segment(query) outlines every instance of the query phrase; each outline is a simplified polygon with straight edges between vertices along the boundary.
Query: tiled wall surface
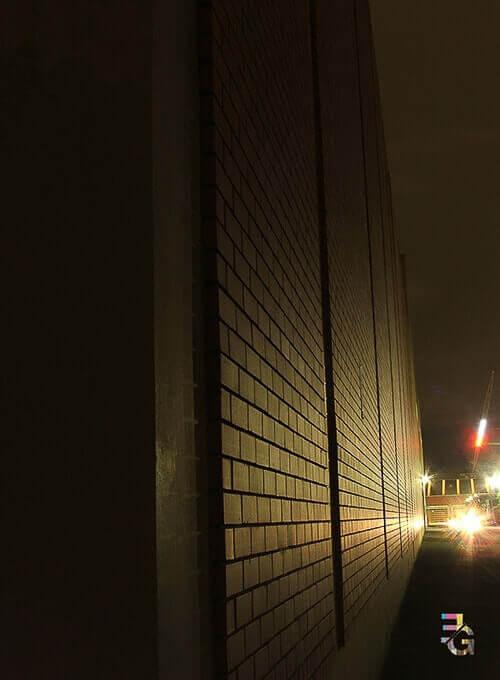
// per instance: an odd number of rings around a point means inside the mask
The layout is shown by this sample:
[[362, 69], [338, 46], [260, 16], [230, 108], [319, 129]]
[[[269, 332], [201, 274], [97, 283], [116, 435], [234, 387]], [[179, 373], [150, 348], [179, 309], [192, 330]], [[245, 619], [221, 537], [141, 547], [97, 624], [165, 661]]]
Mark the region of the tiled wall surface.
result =
[[[366, 1], [313, 1], [314, 21], [311, 25], [311, 6], [304, 0], [241, 1], [215, 0], [200, 9], [200, 67], [202, 222], [205, 252], [209, 418], [214, 578], [217, 617], [214, 622], [220, 676], [240, 680], [247, 678], [327, 677], [341, 629], [348, 645], [351, 624], [359, 618], [372, 595], [382, 589], [403, 555], [413, 550], [419, 536], [421, 447], [402, 267], [392, 224], [390, 189]], [[317, 186], [323, 187], [326, 211], [327, 277], [321, 267], [321, 220]], [[325, 345], [323, 312], [326, 285], [330, 301], [331, 346]], [[328, 403], [325, 379], [325, 353], [333, 367], [333, 403]], [[334, 408], [336, 448], [328, 445], [327, 408]], [[339, 503], [341, 521], [332, 533], [332, 503]], [[321, 107], [315, 116], [314, 76], [318, 77]], [[330, 472], [338, 479], [338, 499], [330, 494]], [[323, 171], [318, 171], [318, 153], [322, 154]], [[322, 145], [318, 146], [318, 123], [322, 131]], [[344, 606], [335, 608], [336, 595]]]

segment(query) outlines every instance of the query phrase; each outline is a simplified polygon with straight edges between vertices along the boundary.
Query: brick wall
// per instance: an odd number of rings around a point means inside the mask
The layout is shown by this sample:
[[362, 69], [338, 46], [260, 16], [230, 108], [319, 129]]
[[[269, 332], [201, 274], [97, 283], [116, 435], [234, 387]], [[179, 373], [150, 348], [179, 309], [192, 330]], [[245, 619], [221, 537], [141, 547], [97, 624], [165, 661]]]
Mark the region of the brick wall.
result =
[[7, 257], [11, 279], [6, 329], [15, 329], [7, 367], [8, 413], [13, 426], [6, 438], [8, 631], [3, 677], [266, 678], [374, 677], [419, 539], [421, 450], [403, 272], [392, 223], [390, 190], [366, 0], [169, 0], [161, 3], [59, 3], [56, 22], [52, 3], [18, 3], [8, 22], [6, 99], [8, 124]]
[[[218, 666], [220, 675], [240, 680], [256, 677], [324, 677], [335, 662], [335, 651], [374, 594], [382, 591], [402, 557], [415, 549], [415, 521], [420, 515], [418, 479], [422, 463], [402, 269], [392, 224], [390, 190], [366, 2], [315, 2], [312, 25], [309, 3], [303, 0], [255, 2], [216, 0], [200, 9], [201, 193], [205, 259], [211, 503], [212, 549]], [[327, 422], [327, 408], [336, 416]]]

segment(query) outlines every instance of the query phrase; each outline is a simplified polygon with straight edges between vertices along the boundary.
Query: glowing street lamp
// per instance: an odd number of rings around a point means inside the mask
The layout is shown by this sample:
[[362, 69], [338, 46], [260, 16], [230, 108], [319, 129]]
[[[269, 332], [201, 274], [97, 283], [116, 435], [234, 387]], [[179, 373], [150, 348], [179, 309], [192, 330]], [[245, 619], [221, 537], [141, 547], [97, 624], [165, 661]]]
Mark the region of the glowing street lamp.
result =
[[480, 450], [484, 442], [484, 436], [486, 431], [487, 421], [490, 405], [493, 387], [494, 377], [494, 371], [491, 371], [490, 378], [484, 401], [476, 437], [473, 461], [473, 472], [476, 468], [480, 451]]
[[487, 419], [486, 418], [482, 418], [479, 423], [476, 440], [475, 445], [476, 448], [480, 448], [483, 444], [487, 423]]

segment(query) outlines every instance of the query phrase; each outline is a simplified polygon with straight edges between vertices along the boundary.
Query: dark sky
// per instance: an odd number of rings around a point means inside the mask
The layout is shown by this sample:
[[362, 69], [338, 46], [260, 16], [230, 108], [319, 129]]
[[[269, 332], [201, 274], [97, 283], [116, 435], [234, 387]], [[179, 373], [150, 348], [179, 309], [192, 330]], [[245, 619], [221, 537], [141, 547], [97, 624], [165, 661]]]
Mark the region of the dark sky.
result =
[[490, 424], [500, 426], [500, 90], [500, 1], [494, 0], [370, 0], [389, 162], [391, 170], [395, 216], [402, 251], [406, 254], [410, 312], [415, 351], [417, 385], [422, 416], [424, 456], [432, 472], [466, 471], [471, 429], [477, 424], [491, 368], [498, 372], [490, 412]]

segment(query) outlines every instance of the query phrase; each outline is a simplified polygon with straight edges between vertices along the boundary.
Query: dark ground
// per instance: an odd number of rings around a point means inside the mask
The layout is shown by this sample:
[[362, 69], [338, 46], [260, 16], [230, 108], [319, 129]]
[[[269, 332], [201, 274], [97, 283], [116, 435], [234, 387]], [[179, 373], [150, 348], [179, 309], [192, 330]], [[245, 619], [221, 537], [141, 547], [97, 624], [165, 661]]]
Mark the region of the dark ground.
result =
[[[472, 546], [452, 537], [448, 530], [433, 528], [428, 529], [424, 538], [392, 638], [391, 649], [380, 680], [416, 678], [420, 680], [439, 678], [457, 680], [467, 677], [471, 680], [500, 678], [500, 527], [483, 529], [475, 538]], [[440, 640], [447, 632], [441, 632], [441, 613], [464, 613], [464, 622], [473, 629], [475, 640], [475, 656], [454, 656]]]

